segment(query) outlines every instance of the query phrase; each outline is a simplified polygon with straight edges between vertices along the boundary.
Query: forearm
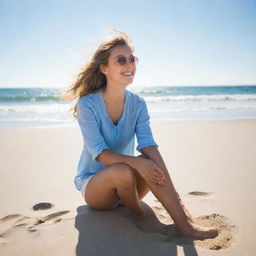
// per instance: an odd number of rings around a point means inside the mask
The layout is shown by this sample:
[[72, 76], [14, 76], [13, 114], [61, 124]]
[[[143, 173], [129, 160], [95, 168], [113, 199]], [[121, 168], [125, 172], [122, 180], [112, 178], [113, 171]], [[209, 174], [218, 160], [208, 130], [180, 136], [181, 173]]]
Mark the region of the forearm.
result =
[[98, 161], [103, 164], [107, 165], [111, 165], [115, 163], [125, 163], [132, 167], [132, 168], [136, 169], [136, 166], [138, 159], [137, 157], [133, 156], [124, 155], [116, 153], [110, 150], [106, 149], [107, 150], [103, 150], [99, 156], [97, 158]]
[[155, 146], [150, 146], [145, 148], [144, 148], [141, 150], [143, 154], [147, 156], [150, 159], [156, 163], [159, 168], [163, 171], [168, 173], [168, 171], [165, 164], [163, 159], [157, 147]]
[[144, 155], [145, 155], [150, 159], [155, 162], [160, 169], [164, 172], [166, 180], [169, 181], [169, 185], [174, 189], [178, 196], [179, 197], [178, 193], [176, 191], [170, 176], [168, 170], [160, 153], [157, 147], [155, 146], [151, 146], [144, 148], [141, 150]]

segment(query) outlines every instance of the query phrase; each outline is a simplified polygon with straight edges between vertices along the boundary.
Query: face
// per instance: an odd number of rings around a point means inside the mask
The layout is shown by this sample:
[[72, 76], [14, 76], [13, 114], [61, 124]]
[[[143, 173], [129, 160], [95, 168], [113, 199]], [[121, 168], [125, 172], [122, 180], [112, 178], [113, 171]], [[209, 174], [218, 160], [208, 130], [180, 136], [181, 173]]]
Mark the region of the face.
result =
[[[130, 47], [129, 47], [125, 45], [123, 46], [119, 46], [112, 49], [111, 52], [108, 62], [109, 63], [105, 66], [101, 65], [101, 71], [106, 75], [107, 81], [107, 85], [116, 86], [128, 85], [128, 84], [132, 83], [136, 70], [136, 65], [135, 63], [131, 61], [133, 57], [133, 53]], [[125, 58], [120, 58], [121, 56], [126, 58], [126, 63], [122, 66], [118, 61], [118, 57], [120, 62], [121, 61]]]

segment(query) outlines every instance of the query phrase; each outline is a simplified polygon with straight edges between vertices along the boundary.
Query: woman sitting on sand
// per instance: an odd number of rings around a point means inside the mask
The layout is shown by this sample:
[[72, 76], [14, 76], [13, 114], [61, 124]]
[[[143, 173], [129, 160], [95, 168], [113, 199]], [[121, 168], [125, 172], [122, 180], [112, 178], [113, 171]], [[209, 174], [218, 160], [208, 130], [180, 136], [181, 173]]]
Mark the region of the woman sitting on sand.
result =
[[[139, 202], [150, 190], [162, 204], [170, 215], [179, 234], [199, 238], [214, 238], [218, 233], [217, 229], [202, 227], [195, 224], [192, 217], [182, 203], [174, 187], [157, 145], [152, 135], [146, 103], [144, 99], [136, 94], [126, 90], [127, 86], [132, 83], [136, 70], [137, 57], [133, 55], [134, 48], [128, 36], [120, 31], [117, 36], [101, 43], [92, 58], [79, 75], [77, 81], [67, 90], [62, 100], [79, 99], [73, 110], [73, 115], [78, 121], [83, 137], [84, 145], [78, 166], [78, 170], [75, 179], [76, 188], [80, 190], [88, 206], [95, 209], [104, 210], [110, 210], [123, 203], [135, 217], [141, 219], [146, 217]], [[142, 154], [134, 157], [134, 138], [136, 133], [138, 143], [137, 150]]]

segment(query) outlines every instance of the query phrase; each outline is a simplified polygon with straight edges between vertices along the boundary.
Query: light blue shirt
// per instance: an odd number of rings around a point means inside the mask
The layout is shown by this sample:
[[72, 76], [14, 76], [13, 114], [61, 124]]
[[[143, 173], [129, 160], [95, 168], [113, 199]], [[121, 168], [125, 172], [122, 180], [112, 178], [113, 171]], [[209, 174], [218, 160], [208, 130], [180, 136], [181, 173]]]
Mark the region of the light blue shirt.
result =
[[101, 89], [99, 91], [82, 97], [78, 100], [77, 105], [78, 122], [80, 127], [83, 138], [83, 149], [80, 158], [77, 170], [77, 174], [74, 180], [76, 188], [80, 190], [84, 178], [86, 178], [98, 172], [107, 165], [103, 164], [96, 160], [97, 157], [104, 149], [108, 149], [119, 154], [125, 155], [134, 156], [134, 139], [136, 134], [138, 147], [136, 149], [141, 153], [141, 149], [150, 146], [158, 146], [154, 140], [150, 126], [150, 116], [149, 116], [146, 103], [144, 99], [131, 91], [125, 90], [125, 102], [122, 115], [117, 125], [114, 125], [107, 112]]

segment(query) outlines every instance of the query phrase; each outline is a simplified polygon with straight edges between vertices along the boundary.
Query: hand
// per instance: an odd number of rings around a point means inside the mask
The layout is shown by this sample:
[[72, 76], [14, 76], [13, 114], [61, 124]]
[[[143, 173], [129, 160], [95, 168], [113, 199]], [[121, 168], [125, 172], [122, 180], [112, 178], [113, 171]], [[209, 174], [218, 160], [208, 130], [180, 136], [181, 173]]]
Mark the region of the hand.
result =
[[160, 185], [160, 186], [164, 185], [165, 181], [165, 179], [164, 172], [159, 168], [155, 162], [150, 159], [147, 159], [138, 157], [136, 162], [135, 167], [139, 174], [143, 177], [146, 182], [151, 182], [155, 184], [156, 185]]

